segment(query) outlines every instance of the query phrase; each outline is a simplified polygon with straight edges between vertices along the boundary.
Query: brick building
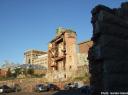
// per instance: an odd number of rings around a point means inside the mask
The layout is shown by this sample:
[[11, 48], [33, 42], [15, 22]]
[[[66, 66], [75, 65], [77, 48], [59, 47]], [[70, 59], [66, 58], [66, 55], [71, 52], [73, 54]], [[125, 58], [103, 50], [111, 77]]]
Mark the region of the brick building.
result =
[[[87, 61], [88, 51], [89, 49], [92, 45], [92, 41], [85, 41], [78, 44], [77, 43], [77, 36], [76, 32], [73, 31], [69, 29], [59, 28], [58, 27], [55, 38], [53, 38], [50, 42], [48, 46], [48, 52], [41, 51], [37, 50], [29, 50], [24, 53], [25, 59], [25, 63], [27, 64], [40, 65], [45, 67], [48, 69], [47, 72], [46, 76], [49, 82], [50, 81], [64, 81], [72, 79], [76, 77], [80, 77], [85, 75], [88, 71], [88, 59]], [[77, 47], [79, 47], [79, 51], [78, 52]], [[41, 71], [37, 70], [37, 73]], [[84, 71], [85, 73], [83, 73]]]
[[81, 53], [85, 53], [88, 54], [88, 51], [91, 46], [92, 48], [93, 42], [89, 40], [90, 41], [85, 41], [81, 42], [78, 44], [79, 48], [79, 52]]
[[7, 69], [0, 69], [0, 77], [6, 77], [7, 75]]
[[88, 51], [90, 47], [91, 49], [93, 42], [89, 40], [90, 41], [85, 41], [78, 43], [79, 51], [77, 54], [78, 63], [77, 66], [77, 74], [78, 72], [77, 76], [80, 77], [84, 76], [83, 77], [86, 75], [86, 77], [88, 77], [89, 71], [89, 63], [87, 57], [88, 59]]
[[57, 31], [56, 36], [49, 44], [48, 49], [48, 65], [49, 73], [48, 77], [52, 77], [49, 79], [56, 80], [66, 80], [70, 78], [75, 76], [75, 74], [74, 73], [77, 68], [77, 51], [76, 46], [77, 48], [76, 37], [76, 32], [73, 31], [68, 29], [59, 28]]

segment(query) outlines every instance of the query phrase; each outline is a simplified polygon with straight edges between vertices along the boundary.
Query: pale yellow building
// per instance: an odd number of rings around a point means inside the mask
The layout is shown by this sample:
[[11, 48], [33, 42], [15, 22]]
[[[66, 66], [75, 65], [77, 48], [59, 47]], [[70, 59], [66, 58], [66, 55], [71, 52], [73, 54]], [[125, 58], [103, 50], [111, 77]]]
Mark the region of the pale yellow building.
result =
[[45, 67], [48, 68], [48, 56], [47, 52], [43, 51], [35, 50], [27, 50], [26, 52], [25, 50], [24, 57], [24, 63], [27, 64], [40, 65]]
[[42, 54], [44, 55], [37, 56], [37, 58], [33, 60], [33, 63], [36, 65], [40, 65], [45, 67], [48, 68], [48, 54]]

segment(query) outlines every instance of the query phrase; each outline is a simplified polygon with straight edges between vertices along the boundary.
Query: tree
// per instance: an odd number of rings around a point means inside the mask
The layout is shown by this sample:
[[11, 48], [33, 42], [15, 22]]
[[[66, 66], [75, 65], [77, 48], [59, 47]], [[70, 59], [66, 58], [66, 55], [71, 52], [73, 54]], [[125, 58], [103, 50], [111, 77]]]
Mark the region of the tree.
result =
[[20, 73], [21, 75], [22, 69], [22, 68], [18, 67], [13, 70], [15, 70], [15, 74], [16, 78]]
[[34, 69], [33, 68], [29, 68], [27, 71], [28, 74], [33, 75], [34, 73]]
[[7, 77], [11, 77], [12, 75], [11, 70], [12, 69], [8, 68], [7, 75]]

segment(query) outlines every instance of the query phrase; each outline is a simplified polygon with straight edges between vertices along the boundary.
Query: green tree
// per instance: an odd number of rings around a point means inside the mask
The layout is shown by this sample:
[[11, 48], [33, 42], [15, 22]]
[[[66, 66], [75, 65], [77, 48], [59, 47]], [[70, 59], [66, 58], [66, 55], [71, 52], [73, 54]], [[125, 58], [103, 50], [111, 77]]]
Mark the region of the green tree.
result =
[[15, 72], [16, 78], [20, 73], [21, 75], [22, 69], [23, 68], [18, 67], [16, 69], [15, 67]]
[[27, 73], [27, 69], [25, 67], [23, 70], [23, 73], [26, 77]]

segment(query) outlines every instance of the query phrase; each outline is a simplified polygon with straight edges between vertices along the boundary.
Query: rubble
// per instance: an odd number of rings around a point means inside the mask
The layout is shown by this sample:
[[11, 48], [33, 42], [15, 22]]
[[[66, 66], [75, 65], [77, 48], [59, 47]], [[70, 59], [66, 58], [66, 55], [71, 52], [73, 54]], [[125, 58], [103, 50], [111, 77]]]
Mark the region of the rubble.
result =
[[93, 27], [93, 34], [92, 38], [93, 44], [92, 48], [90, 48], [88, 57], [89, 63], [89, 71], [91, 74], [90, 80], [90, 84], [92, 89], [92, 91], [91, 95], [101, 95], [101, 92], [105, 91], [106, 92], [115, 92], [115, 91], [119, 92], [128, 91], [128, 81], [127, 83], [128, 78], [127, 74], [128, 72], [128, 68], [127, 70], [128, 64], [127, 65], [128, 59], [128, 2], [123, 2], [125, 3], [122, 3], [120, 8], [117, 8], [111, 9], [105, 6], [101, 5], [96, 6], [91, 12], [92, 12], [92, 18], [91, 22]]

